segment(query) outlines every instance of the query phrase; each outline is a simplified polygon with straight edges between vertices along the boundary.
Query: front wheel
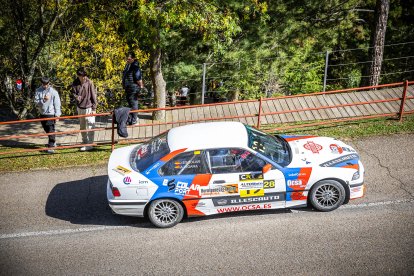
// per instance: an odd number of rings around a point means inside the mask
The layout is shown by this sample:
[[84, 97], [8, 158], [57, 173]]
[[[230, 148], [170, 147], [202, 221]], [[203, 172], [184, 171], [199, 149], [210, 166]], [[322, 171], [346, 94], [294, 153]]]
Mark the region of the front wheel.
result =
[[320, 211], [326, 212], [334, 210], [341, 206], [345, 200], [345, 190], [343, 186], [338, 182], [334, 180], [324, 180], [315, 184], [310, 193], [310, 202], [314, 208]]
[[179, 223], [183, 219], [184, 212], [183, 208], [180, 203], [175, 200], [169, 199], [159, 199], [152, 202], [149, 207], [148, 211], [148, 215], [150, 220], [156, 227], [163, 228], [167, 228], [172, 227]]

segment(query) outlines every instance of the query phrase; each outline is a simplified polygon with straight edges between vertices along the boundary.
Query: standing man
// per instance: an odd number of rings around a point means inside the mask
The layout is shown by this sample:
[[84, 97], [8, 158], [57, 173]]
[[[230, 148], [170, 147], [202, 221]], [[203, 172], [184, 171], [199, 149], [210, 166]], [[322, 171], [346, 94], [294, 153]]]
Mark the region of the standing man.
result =
[[[77, 77], [74, 81], [72, 85], [72, 94], [77, 106], [77, 111], [78, 115], [96, 114], [97, 100], [96, 91], [95, 87], [93, 83], [87, 76], [86, 70], [82, 67], [77, 70]], [[79, 118], [80, 122], [80, 130], [89, 130], [95, 128], [95, 115], [90, 117], [83, 117]], [[81, 132], [83, 144], [92, 144], [94, 141], [94, 134], [93, 130], [88, 132]], [[80, 151], [88, 151], [93, 149], [92, 145], [87, 145], [80, 148]]]
[[[42, 77], [41, 81], [42, 85], [36, 89], [35, 94], [35, 102], [38, 109], [41, 115], [40, 118], [49, 118], [60, 117], [61, 113], [61, 103], [60, 98], [58, 92], [54, 88], [50, 86], [49, 79], [48, 77]], [[42, 127], [46, 133], [51, 133], [55, 132], [55, 120], [48, 120], [46, 121], [41, 121]], [[56, 139], [55, 135], [49, 135], [47, 147], [50, 148], [56, 147]], [[50, 149], [45, 152], [50, 153], [54, 153], [54, 149]]]
[[[123, 72], [122, 81], [122, 85], [125, 91], [128, 104], [131, 110], [138, 110], [138, 93], [140, 89], [144, 88], [144, 84], [142, 78], [142, 74], [138, 63], [136, 59], [135, 53], [131, 52], [127, 54], [127, 62]], [[137, 118], [137, 113], [131, 113], [132, 120], [131, 123], [133, 125], [138, 123]]]

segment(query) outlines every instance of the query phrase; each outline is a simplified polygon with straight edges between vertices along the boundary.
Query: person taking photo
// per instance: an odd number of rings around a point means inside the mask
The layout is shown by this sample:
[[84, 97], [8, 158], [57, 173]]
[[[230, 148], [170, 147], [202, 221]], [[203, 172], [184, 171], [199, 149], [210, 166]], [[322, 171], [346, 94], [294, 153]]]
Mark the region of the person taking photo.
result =
[[[87, 73], [83, 67], [81, 67], [76, 72], [77, 76], [72, 85], [72, 95], [74, 99], [77, 106], [77, 111], [78, 115], [96, 114], [97, 102], [96, 89], [92, 81], [87, 77]], [[94, 131], [89, 131], [87, 132], [81, 132], [83, 144], [87, 144], [79, 149], [81, 151], [88, 151], [94, 149], [90, 144], [94, 143]], [[80, 130], [89, 130], [95, 128], [95, 116], [88, 117], [83, 117], [79, 118], [80, 122]]]
[[[48, 77], [44, 76], [41, 80], [42, 85], [36, 89], [35, 94], [35, 102], [37, 107], [40, 114], [40, 118], [55, 118], [60, 117], [61, 113], [61, 103], [59, 95], [57, 91], [50, 85], [50, 81]], [[41, 122], [43, 128], [46, 133], [54, 133], [56, 120], [46, 120]], [[50, 148], [56, 147], [56, 135], [48, 135], [48, 142], [47, 147]], [[52, 148], [45, 151], [51, 154], [55, 152]]]

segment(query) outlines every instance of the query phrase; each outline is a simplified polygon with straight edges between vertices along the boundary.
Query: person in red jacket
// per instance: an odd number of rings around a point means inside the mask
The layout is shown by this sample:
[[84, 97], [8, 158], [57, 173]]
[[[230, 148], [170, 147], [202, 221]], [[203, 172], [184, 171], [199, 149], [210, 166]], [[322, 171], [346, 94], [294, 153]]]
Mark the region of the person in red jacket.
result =
[[[96, 89], [93, 83], [87, 76], [86, 70], [82, 67], [77, 70], [77, 77], [74, 81], [72, 85], [72, 95], [76, 103], [77, 107], [77, 111], [78, 115], [96, 114], [97, 102]], [[88, 144], [80, 149], [80, 151], [88, 151], [94, 149], [90, 144], [94, 143], [94, 134], [93, 130], [88, 132], [81, 132], [83, 144]], [[91, 129], [95, 128], [95, 116], [91, 116], [89, 117], [85, 117], [79, 118], [80, 122], [80, 129], [83, 130]]]

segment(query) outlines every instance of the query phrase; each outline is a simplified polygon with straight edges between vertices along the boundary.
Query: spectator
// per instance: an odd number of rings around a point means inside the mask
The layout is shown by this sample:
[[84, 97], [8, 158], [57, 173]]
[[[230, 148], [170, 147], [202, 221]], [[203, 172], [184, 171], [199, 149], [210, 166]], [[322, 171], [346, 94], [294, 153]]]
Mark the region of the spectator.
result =
[[184, 85], [179, 91], [179, 97], [178, 101], [180, 104], [181, 105], [186, 105], [187, 103], [187, 99], [189, 91], [189, 89], [187, 85]]
[[[75, 100], [77, 107], [77, 111], [78, 115], [96, 114], [97, 102], [96, 89], [93, 83], [87, 76], [86, 70], [82, 67], [77, 70], [77, 77], [74, 81], [72, 85], [72, 94]], [[80, 151], [88, 151], [93, 149], [93, 146], [89, 145], [94, 142], [94, 134], [93, 130], [88, 132], [82, 132], [82, 142], [87, 145], [80, 148]], [[95, 115], [90, 117], [83, 117], [79, 118], [80, 122], [80, 130], [89, 130], [95, 128]]]
[[[134, 53], [130, 52], [127, 56], [127, 62], [124, 69], [122, 79], [122, 85], [125, 91], [126, 95], [126, 99], [131, 110], [138, 110], [138, 96], [139, 90], [144, 88], [144, 84], [142, 78], [142, 74], [138, 62]], [[134, 125], [138, 123], [137, 117], [137, 113], [131, 113], [131, 117], [132, 119], [130, 124]]]
[[[36, 89], [35, 94], [35, 102], [40, 113], [40, 118], [51, 118], [60, 117], [61, 113], [61, 105], [60, 98], [58, 92], [54, 88], [50, 86], [50, 81], [48, 77], [42, 77], [41, 81], [42, 85]], [[41, 121], [42, 127], [46, 133], [55, 133], [55, 124], [56, 120], [48, 120], [46, 121]], [[49, 135], [47, 147], [50, 148], [56, 147], [56, 139], [55, 135]], [[52, 154], [54, 151], [52, 148], [45, 151]]]

